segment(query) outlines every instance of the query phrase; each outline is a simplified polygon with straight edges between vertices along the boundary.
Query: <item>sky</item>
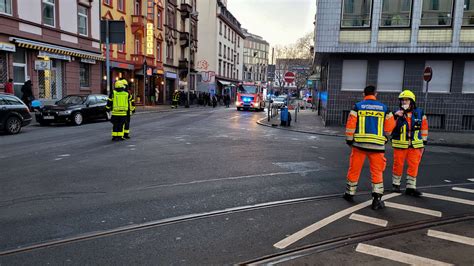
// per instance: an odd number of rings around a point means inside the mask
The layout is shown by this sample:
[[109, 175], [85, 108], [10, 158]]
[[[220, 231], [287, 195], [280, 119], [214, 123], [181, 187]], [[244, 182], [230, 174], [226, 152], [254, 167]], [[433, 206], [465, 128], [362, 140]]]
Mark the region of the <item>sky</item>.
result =
[[299, 37], [303, 37], [306, 33], [314, 31], [314, 17], [316, 10], [316, 0], [227, 0], [227, 8], [241, 24], [242, 27], [247, 29], [251, 33], [261, 36], [272, 46], [277, 45], [285, 45], [295, 43]]

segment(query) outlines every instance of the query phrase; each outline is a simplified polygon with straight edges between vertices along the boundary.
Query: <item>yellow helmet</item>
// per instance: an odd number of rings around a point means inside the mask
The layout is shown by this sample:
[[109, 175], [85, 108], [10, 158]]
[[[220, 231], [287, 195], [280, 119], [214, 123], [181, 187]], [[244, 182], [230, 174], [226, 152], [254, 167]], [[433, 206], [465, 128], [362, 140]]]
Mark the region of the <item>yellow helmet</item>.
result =
[[416, 98], [414, 93], [412, 91], [408, 90], [405, 90], [400, 93], [398, 98], [400, 99], [407, 98], [413, 100], [413, 102], [416, 102]]
[[123, 85], [128, 86], [128, 83], [126, 79], [121, 79], [121, 80], [123, 84]]
[[116, 89], [120, 89], [125, 88], [125, 86], [123, 82], [124, 81], [118, 80], [115, 82], [115, 87]]

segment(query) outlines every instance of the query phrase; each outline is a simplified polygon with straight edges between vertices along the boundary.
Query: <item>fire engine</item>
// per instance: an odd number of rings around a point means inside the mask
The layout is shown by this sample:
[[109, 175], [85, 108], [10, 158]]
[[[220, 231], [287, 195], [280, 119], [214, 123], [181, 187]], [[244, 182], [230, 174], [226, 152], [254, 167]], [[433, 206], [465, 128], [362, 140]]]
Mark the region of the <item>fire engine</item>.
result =
[[265, 102], [263, 96], [263, 89], [261, 85], [257, 83], [251, 82], [244, 82], [239, 84], [237, 89], [236, 106], [238, 111], [245, 109], [246, 110], [250, 110], [263, 111], [265, 107]]

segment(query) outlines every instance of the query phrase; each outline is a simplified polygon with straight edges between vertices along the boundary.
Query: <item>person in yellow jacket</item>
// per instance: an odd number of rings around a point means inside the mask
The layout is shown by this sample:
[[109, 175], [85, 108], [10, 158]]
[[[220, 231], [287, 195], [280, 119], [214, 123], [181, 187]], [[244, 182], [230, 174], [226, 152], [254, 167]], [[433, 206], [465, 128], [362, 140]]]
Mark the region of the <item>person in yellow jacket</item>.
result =
[[170, 107], [174, 108], [178, 108], [179, 101], [179, 97], [180, 95], [178, 90], [175, 90], [172, 96], [172, 106]]
[[423, 110], [417, 107], [415, 94], [409, 90], [404, 90], [399, 94], [400, 104], [400, 109], [395, 113], [396, 125], [392, 135], [392, 146], [394, 149], [394, 160], [392, 174], [392, 181], [393, 191], [400, 193], [400, 187], [405, 161], [408, 165], [406, 178], [407, 180], [405, 194], [416, 197], [420, 197], [422, 193], [416, 189], [416, 181], [419, 167], [427, 140], [428, 136], [428, 122]]
[[124, 136], [122, 136], [126, 139], [130, 139], [130, 126], [131, 116], [134, 112], [135, 114], [135, 103], [133, 95], [128, 84], [127, 80], [123, 78], [120, 79], [125, 86], [125, 90], [129, 93], [129, 103], [130, 109], [127, 113], [124, 125]]
[[115, 83], [114, 89], [109, 96], [106, 108], [111, 111], [112, 116], [111, 121], [113, 125], [112, 134], [112, 141], [124, 140], [124, 126], [126, 119], [127, 113], [130, 111], [129, 96], [128, 92], [125, 89], [125, 84], [121, 80], [117, 80]]

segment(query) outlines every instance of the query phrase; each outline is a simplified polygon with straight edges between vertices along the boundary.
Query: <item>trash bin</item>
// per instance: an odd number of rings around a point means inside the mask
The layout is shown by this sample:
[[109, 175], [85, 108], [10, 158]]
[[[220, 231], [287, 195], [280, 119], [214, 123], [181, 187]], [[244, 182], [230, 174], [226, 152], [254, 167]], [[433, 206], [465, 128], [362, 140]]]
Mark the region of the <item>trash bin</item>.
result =
[[288, 108], [286, 107], [281, 107], [280, 110], [280, 116], [281, 126], [289, 126], [289, 115]]

